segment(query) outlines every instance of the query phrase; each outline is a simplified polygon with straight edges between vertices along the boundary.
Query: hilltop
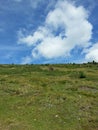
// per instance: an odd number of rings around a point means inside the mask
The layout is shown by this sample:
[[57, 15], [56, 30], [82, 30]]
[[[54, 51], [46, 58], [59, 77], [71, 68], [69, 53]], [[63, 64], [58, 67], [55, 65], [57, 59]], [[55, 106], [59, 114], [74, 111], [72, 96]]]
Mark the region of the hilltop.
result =
[[40, 65], [0, 65], [0, 130], [98, 130], [98, 73], [98, 63], [89, 63], [87, 64], [72, 64]]

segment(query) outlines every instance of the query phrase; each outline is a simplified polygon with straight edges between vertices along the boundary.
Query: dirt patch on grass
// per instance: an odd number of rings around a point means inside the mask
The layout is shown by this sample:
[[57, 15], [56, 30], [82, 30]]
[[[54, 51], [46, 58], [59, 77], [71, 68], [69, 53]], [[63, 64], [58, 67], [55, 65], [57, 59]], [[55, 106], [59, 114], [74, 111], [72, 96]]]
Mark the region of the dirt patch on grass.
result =
[[98, 89], [95, 88], [91, 86], [81, 86], [80, 85], [79, 90], [91, 91], [94, 92], [98, 92]]

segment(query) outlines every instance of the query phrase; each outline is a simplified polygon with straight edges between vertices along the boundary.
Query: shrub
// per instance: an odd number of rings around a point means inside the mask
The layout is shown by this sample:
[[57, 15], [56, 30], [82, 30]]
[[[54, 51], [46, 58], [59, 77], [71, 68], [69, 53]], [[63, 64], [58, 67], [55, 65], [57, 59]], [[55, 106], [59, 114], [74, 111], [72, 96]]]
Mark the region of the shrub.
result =
[[80, 78], [86, 78], [86, 76], [84, 72], [80, 72], [79, 77]]
[[49, 69], [49, 71], [53, 71], [54, 69], [54, 68], [50, 66]]

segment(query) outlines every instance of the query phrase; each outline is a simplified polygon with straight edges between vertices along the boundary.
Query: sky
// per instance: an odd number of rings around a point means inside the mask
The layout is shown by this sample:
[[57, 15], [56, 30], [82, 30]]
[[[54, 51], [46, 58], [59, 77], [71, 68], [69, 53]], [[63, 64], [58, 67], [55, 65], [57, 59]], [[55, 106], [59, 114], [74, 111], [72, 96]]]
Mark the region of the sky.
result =
[[0, 0], [0, 64], [32, 64], [65, 63], [81, 63], [94, 61], [98, 62], [98, 0]]

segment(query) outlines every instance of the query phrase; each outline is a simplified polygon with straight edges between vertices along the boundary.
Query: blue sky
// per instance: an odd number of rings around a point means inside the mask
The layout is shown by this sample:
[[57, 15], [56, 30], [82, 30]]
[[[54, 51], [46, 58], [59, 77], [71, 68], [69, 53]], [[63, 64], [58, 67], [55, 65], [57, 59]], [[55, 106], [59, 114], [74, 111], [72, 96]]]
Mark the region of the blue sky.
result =
[[42, 0], [0, 0], [0, 64], [9, 64], [13, 63], [17, 64], [36, 63], [34, 64], [57, 63], [74, 63], [72, 62], [79, 63], [88, 62], [94, 60], [98, 62], [98, 0]]

